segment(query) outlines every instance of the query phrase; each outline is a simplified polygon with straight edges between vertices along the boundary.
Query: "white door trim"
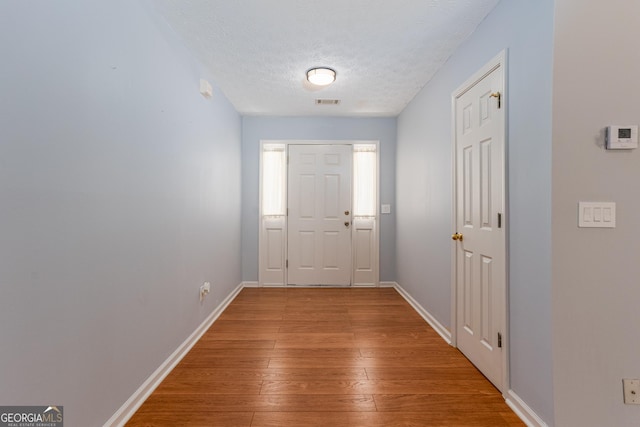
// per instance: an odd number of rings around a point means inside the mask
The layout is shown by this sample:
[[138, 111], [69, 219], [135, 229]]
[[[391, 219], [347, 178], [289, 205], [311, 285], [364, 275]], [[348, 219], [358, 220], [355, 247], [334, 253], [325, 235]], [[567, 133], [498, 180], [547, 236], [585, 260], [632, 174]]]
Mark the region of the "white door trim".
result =
[[[510, 384], [509, 371], [509, 277], [508, 270], [509, 250], [508, 243], [509, 239], [508, 184], [508, 145], [507, 72], [507, 51], [503, 50], [455, 90], [452, 95], [451, 109], [452, 161], [452, 185], [451, 189], [452, 199], [452, 234], [457, 232], [456, 228], [457, 218], [457, 194], [456, 129], [456, 100], [486, 76], [498, 68], [502, 68], [502, 92], [500, 101], [505, 111], [503, 147], [504, 169], [503, 174], [504, 178], [503, 197], [505, 208], [503, 225], [505, 229], [505, 273], [504, 311], [503, 316], [504, 322], [504, 330], [502, 360], [503, 382], [501, 391], [506, 399]], [[457, 265], [456, 261], [457, 253], [456, 242], [451, 243], [451, 345], [457, 348]]]
[[[377, 160], [376, 187], [376, 198], [377, 208], [375, 218], [375, 229], [373, 235], [373, 260], [374, 266], [371, 283], [359, 283], [354, 280], [356, 261], [352, 259], [352, 286], [366, 286], [379, 287], [379, 252], [380, 244], [379, 240], [380, 232], [380, 154], [380, 143], [376, 140], [260, 140], [259, 176], [258, 224], [258, 286], [275, 286], [273, 287], [286, 286], [288, 282], [287, 271], [284, 264], [284, 259], [282, 267], [284, 271], [282, 280], [274, 281], [265, 280], [263, 274], [266, 262], [265, 255], [263, 228], [263, 218], [262, 189], [263, 185], [262, 178], [262, 155], [265, 144], [277, 144], [284, 145], [288, 157], [289, 145], [339, 145], [372, 144], [376, 146]], [[286, 235], [288, 227], [288, 223], [285, 215], [283, 220], [284, 238], [282, 249], [285, 256], [288, 252]], [[358, 223], [354, 217], [352, 229], [352, 234], [356, 232]], [[285, 200], [285, 206], [288, 206], [288, 200]], [[288, 184], [284, 186], [288, 188]]]

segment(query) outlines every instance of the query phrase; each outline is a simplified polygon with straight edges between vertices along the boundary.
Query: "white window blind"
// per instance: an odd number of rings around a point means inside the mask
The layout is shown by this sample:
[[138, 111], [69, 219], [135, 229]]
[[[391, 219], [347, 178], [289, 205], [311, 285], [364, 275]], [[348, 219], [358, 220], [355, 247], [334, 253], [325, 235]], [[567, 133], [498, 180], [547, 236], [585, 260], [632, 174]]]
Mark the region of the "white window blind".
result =
[[262, 212], [263, 216], [280, 216], [285, 215], [285, 202], [286, 156], [284, 144], [266, 144], [263, 146], [262, 161], [263, 172], [262, 181]]
[[353, 163], [354, 194], [353, 207], [353, 214], [356, 216], [376, 216], [377, 194], [377, 170], [377, 156], [375, 144], [354, 144]]

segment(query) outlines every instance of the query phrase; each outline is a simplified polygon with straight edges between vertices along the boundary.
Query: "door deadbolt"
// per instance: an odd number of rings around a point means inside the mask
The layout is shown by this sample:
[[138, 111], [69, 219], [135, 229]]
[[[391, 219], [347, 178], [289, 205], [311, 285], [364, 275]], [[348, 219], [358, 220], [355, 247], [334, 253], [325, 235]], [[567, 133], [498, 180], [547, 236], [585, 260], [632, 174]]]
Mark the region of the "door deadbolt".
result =
[[343, 213], [348, 216], [350, 213], [351, 212], [347, 210]]

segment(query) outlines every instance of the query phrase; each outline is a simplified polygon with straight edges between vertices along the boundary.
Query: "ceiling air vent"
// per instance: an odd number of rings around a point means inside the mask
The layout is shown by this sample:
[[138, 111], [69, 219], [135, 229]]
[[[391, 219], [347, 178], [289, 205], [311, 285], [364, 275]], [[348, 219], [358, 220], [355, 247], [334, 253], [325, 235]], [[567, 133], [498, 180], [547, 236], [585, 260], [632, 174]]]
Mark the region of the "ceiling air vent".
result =
[[338, 105], [340, 102], [340, 100], [336, 99], [316, 99], [315, 102], [318, 105]]

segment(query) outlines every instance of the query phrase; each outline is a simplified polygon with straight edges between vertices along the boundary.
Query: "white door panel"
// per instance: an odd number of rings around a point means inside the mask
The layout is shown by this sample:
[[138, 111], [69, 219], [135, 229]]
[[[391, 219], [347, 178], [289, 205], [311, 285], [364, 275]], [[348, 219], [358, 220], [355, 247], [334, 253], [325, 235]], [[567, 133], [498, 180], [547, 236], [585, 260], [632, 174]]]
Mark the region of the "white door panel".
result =
[[351, 187], [352, 147], [348, 145], [289, 145], [289, 162], [288, 193], [289, 201], [288, 224], [288, 283], [299, 285], [351, 285]]
[[269, 270], [279, 270], [283, 264], [282, 253], [282, 235], [283, 231], [282, 228], [267, 228], [265, 233], [267, 240], [267, 257], [266, 268]]
[[377, 250], [376, 222], [375, 218], [369, 217], [360, 217], [353, 220], [352, 238], [353, 250], [353, 286], [375, 286], [377, 274]]
[[505, 291], [506, 272], [505, 261], [506, 254], [504, 225], [498, 225], [498, 215], [504, 214], [504, 150], [505, 108], [501, 98], [503, 91], [503, 69], [502, 64], [477, 81], [472, 83], [455, 98], [456, 216], [456, 233], [463, 235], [456, 245], [456, 338], [458, 348], [501, 390], [503, 386], [503, 350], [498, 336], [504, 335], [506, 306]]
[[282, 286], [285, 275], [285, 237], [286, 233], [285, 220], [284, 216], [272, 216], [262, 218], [260, 242], [261, 240], [260, 253], [261, 282], [263, 286]]

